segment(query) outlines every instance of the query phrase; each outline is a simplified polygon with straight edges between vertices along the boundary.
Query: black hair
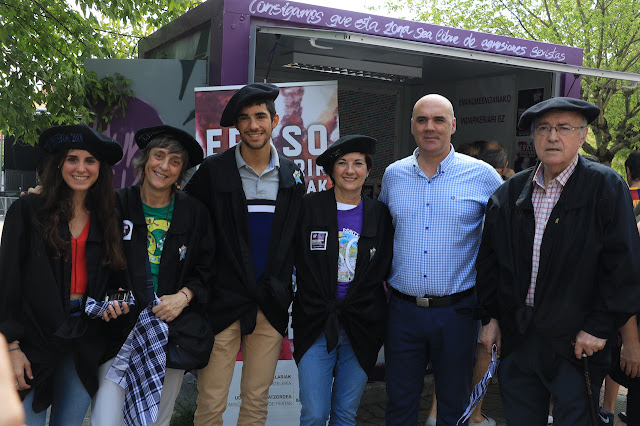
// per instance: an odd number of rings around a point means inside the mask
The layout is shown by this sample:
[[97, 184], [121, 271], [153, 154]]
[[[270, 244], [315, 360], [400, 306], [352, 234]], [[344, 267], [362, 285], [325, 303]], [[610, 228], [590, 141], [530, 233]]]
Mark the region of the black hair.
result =
[[640, 151], [632, 151], [627, 158], [625, 162], [625, 168], [628, 168], [630, 176], [628, 176], [628, 181], [633, 181], [640, 180]]
[[[41, 178], [42, 191], [40, 196], [42, 200], [41, 209], [43, 213], [41, 225], [43, 229], [43, 238], [46, 245], [52, 250], [53, 256], [69, 260], [71, 255], [71, 243], [60, 238], [59, 225], [70, 221], [73, 217], [73, 191], [63, 179], [60, 167], [64, 163], [68, 150], [51, 153], [46, 160]], [[95, 183], [90, 187], [85, 202], [85, 209], [95, 212], [103, 230], [103, 249], [102, 264], [116, 271], [124, 269], [126, 265], [121, 248], [122, 235], [120, 226], [114, 213], [116, 204], [113, 183], [113, 173], [111, 165], [105, 161], [100, 161], [99, 174]]]
[[[367, 167], [367, 172], [370, 173], [373, 167], [373, 155], [369, 153], [363, 153]], [[325, 170], [325, 173], [328, 174], [333, 184], [334, 182], [335, 185], [335, 181], [333, 175], [333, 171], [336, 161], [345, 155], [350, 153], [345, 153], [334, 159], [336, 160], [332, 163], [329, 171]]]
[[480, 150], [477, 156], [477, 158], [487, 163], [496, 169], [500, 169], [504, 168], [507, 162], [507, 156], [506, 152], [504, 148], [498, 141], [492, 141], [485, 144]]
[[[238, 113], [244, 108], [256, 105], [260, 105], [265, 104], [266, 108], [270, 115], [272, 123], [276, 114], [275, 100], [270, 98], [264, 97], [254, 97], [241, 104], [237, 109]], [[237, 122], [237, 116], [236, 119]]]
[[481, 150], [487, 143], [486, 141], [482, 140], [478, 140], [468, 143], [464, 143], [459, 146], [456, 151], [463, 154], [476, 158], [478, 158], [478, 155]]

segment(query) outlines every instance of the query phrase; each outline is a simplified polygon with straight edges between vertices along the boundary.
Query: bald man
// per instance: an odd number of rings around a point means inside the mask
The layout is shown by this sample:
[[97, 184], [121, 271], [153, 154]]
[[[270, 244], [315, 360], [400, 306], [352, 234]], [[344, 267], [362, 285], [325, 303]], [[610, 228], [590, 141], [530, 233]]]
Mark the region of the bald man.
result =
[[451, 137], [457, 129], [452, 103], [442, 95], [430, 94], [416, 101], [411, 120], [411, 131], [417, 146], [413, 154], [390, 165], [385, 172], [379, 199], [389, 206], [395, 228], [394, 255], [389, 283], [392, 289], [389, 308], [385, 354], [388, 401], [386, 415], [386, 425], [417, 425], [419, 402], [427, 363], [432, 362], [438, 398], [437, 421], [438, 426], [455, 425], [468, 404], [476, 344], [477, 324], [473, 314], [476, 305], [474, 265], [479, 246], [486, 204], [491, 195], [503, 182], [493, 167], [479, 160], [456, 153], [451, 143]]

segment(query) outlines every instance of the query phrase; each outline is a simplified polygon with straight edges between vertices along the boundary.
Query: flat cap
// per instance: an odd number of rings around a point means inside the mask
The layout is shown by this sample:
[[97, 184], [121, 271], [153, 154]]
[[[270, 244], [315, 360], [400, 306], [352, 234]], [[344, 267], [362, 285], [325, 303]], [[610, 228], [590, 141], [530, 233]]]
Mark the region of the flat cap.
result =
[[166, 136], [170, 137], [180, 143], [187, 152], [189, 161], [188, 164], [188, 168], [194, 167], [202, 162], [204, 158], [203, 149], [191, 134], [181, 129], [167, 125], [160, 125], [151, 127], [143, 128], [137, 131], [135, 135], [135, 141], [141, 151], [156, 137]]
[[579, 113], [584, 116], [588, 124], [597, 119], [600, 113], [600, 108], [586, 101], [578, 99], [566, 97], [555, 97], [540, 102], [527, 109], [520, 118], [518, 126], [524, 130], [528, 130], [533, 122], [538, 116], [542, 115], [551, 110], [558, 110], [573, 111]]
[[119, 143], [85, 124], [81, 124], [54, 126], [43, 131], [39, 137], [38, 146], [46, 152], [51, 153], [76, 149], [85, 150], [89, 152], [100, 161], [104, 161], [111, 165], [115, 164], [122, 159], [123, 151]]
[[346, 154], [353, 152], [358, 152], [366, 154], [374, 154], [377, 140], [371, 137], [362, 135], [347, 135], [340, 138], [335, 142], [316, 159], [316, 163], [321, 166], [322, 166], [326, 173], [331, 175], [334, 163], [337, 159]]
[[245, 86], [238, 90], [231, 98], [228, 102], [220, 118], [220, 125], [224, 127], [229, 127], [235, 125], [237, 114], [241, 108], [252, 100], [257, 99], [275, 100], [279, 94], [279, 88], [273, 84], [265, 83], [253, 83]]

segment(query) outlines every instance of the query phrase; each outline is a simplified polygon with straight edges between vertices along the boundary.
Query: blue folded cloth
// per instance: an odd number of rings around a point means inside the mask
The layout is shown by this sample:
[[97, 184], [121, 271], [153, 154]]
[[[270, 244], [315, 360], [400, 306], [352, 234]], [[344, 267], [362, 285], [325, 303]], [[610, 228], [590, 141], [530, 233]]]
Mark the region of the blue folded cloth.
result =
[[481, 380], [475, 386], [470, 397], [470, 402], [462, 417], [458, 420], [457, 425], [463, 423], [470, 418], [471, 415], [476, 406], [486, 393], [490, 379], [496, 374], [499, 362], [497, 355], [497, 346], [494, 344], [492, 348], [492, 355], [491, 362], [486, 372]]

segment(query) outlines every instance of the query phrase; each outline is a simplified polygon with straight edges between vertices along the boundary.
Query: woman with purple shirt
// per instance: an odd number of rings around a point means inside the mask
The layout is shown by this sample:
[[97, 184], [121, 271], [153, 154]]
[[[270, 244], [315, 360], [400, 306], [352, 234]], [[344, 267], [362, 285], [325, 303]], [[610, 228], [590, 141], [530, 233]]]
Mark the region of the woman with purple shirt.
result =
[[300, 400], [302, 405], [300, 424], [305, 425], [335, 425], [355, 425], [356, 414], [369, 372], [375, 365], [378, 352], [384, 340], [385, 324], [387, 309], [383, 283], [390, 270], [393, 241], [393, 229], [389, 212], [385, 205], [364, 195], [361, 189], [371, 169], [376, 140], [367, 136], [352, 135], [341, 138], [316, 159], [331, 178], [335, 187], [323, 192], [309, 194], [303, 198], [301, 221], [297, 238], [296, 280], [297, 288], [293, 307], [294, 355], [299, 371]]

